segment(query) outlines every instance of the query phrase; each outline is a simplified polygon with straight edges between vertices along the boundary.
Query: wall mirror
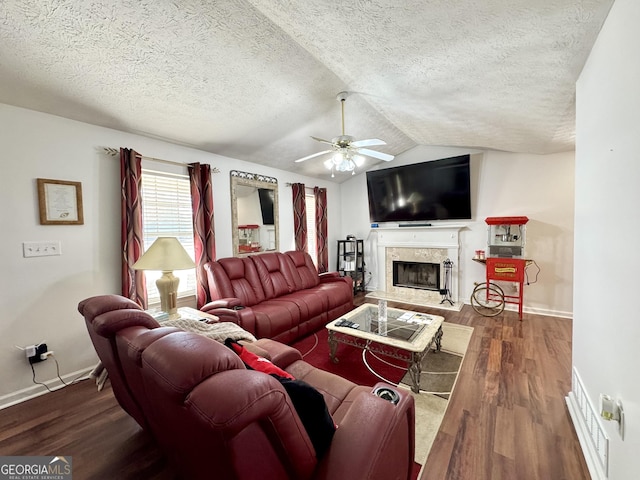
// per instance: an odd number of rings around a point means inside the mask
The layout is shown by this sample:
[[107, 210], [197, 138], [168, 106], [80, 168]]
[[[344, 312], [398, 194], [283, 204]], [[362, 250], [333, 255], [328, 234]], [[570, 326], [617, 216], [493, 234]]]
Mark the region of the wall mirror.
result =
[[234, 256], [238, 256], [267, 251], [277, 251], [279, 247], [278, 242], [279, 237], [278, 230], [278, 190], [277, 179], [261, 175], [234, 170], [230, 172], [231, 190], [233, 252]]

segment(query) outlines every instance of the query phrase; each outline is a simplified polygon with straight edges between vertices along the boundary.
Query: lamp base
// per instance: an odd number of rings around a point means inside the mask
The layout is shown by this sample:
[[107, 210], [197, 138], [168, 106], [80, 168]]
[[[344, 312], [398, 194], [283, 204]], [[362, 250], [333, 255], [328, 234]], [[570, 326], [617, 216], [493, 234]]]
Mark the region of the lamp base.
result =
[[177, 311], [177, 291], [179, 283], [179, 278], [173, 275], [172, 271], [163, 271], [163, 275], [156, 281], [156, 285], [160, 294], [161, 310], [165, 312], [169, 315], [169, 319], [176, 319], [180, 317], [179, 313]]

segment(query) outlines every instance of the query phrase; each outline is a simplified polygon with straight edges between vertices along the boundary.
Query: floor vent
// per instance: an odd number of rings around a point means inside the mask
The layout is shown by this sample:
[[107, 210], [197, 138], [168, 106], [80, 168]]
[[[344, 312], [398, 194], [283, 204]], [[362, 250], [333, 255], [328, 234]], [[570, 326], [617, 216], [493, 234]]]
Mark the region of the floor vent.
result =
[[[585, 457], [590, 467], [593, 478], [607, 478], [608, 474], [608, 454], [609, 440], [604, 429], [601, 424], [599, 414], [592, 404], [588, 396], [580, 377], [574, 367], [572, 373], [572, 392], [570, 392], [567, 403], [574, 422], [579, 439], [584, 451]], [[593, 475], [595, 473], [591, 467], [596, 467], [597, 471], [600, 475]]]

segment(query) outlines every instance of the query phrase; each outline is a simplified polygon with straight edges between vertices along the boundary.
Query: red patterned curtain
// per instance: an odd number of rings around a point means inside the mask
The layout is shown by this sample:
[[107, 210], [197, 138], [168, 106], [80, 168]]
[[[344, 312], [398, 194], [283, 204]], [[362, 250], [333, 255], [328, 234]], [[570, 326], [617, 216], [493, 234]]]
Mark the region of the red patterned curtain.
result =
[[197, 308], [202, 308], [210, 299], [207, 277], [204, 265], [208, 262], [216, 259], [213, 197], [210, 164], [193, 163], [188, 166], [190, 181], [193, 215], [195, 260], [196, 266], [196, 292]]
[[301, 183], [294, 183], [292, 186], [294, 223], [295, 250], [299, 251], [307, 251], [307, 232], [306, 215], [305, 192], [305, 186]]
[[326, 188], [314, 187], [315, 207], [316, 236], [317, 254], [317, 267], [319, 272], [323, 273], [328, 271], [328, 245], [327, 236], [328, 232], [327, 221], [327, 205]]
[[143, 308], [147, 309], [146, 281], [143, 271], [135, 270], [131, 267], [144, 252], [141, 187], [141, 161], [138, 153], [130, 149], [120, 148], [121, 183], [121, 234], [122, 256], [122, 295], [136, 302]]

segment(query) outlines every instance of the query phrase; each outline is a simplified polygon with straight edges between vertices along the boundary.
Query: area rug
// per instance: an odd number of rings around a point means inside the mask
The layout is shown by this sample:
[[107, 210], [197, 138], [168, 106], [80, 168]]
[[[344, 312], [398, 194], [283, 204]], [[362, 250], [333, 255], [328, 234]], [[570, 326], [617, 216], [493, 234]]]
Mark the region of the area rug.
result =
[[448, 399], [455, 386], [455, 382], [474, 328], [445, 322], [443, 326], [442, 348], [440, 352], [429, 351], [423, 360], [420, 386], [421, 394], [410, 392], [409, 382], [406, 378], [407, 366], [404, 362], [375, 355], [357, 348], [340, 344], [336, 354], [339, 363], [332, 363], [329, 359], [328, 336], [326, 328], [296, 342], [292, 346], [300, 351], [306, 361], [314, 366], [341, 376], [361, 385], [372, 386], [381, 380], [408, 390], [414, 397], [416, 408], [416, 438], [415, 461], [423, 466], [446, 410]]
[[394, 384], [398, 384], [408, 370], [405, 362], [384, 357], [377, 357], [367, 351], [351, 346], [339, 344], [336, 355], [338, 362], [334, 363], [329, 360], [328, 332], [325, 328], [296, 342], [292, 346], [300, 351], [305, 361], [320, 369], [331, 372], [360, 385], [372, 386], [381, 381], [385, 381]]

